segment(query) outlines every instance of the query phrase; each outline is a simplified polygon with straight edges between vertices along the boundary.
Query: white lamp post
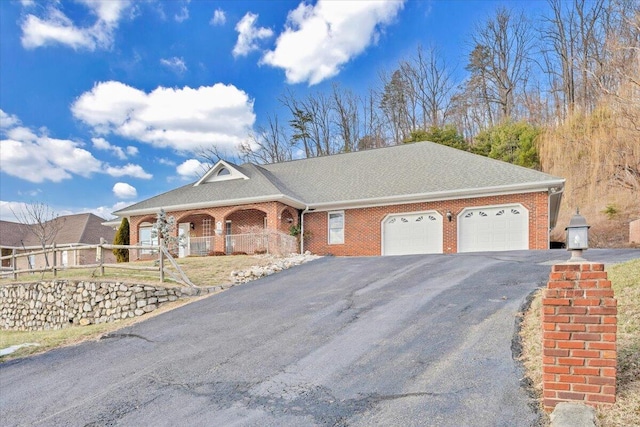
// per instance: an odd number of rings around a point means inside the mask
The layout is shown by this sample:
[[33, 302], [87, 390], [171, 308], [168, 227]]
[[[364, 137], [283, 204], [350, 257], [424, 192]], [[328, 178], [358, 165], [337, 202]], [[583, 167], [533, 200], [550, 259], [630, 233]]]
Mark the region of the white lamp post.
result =
[[579, 214], [578, 208], [575, 215], [571, 219], [569, 224], [566, 228], [566, 242], [567, 250], [571, 250], [571, 255], [570, 262], [576, 262], [585, 261], [582, 257], [582, 251], [588, 249], [588, 230], [590, 227], [587, 223], [585, 218]]

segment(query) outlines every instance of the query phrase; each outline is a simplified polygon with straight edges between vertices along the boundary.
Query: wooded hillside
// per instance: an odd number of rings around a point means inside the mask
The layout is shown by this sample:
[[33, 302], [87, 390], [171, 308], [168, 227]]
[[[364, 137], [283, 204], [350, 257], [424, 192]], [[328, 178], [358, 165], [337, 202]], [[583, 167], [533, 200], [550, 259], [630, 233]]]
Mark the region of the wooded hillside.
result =
[[[437, 46], [417, 47], [413, 55], [401, 60], [393, 70], [380, 70], [379, 83], [362, 95], [337, 85], [300, 95], [291, 90], [279, 96], [285, 114], [272, 114], [240, 148], [246, 160], [261, 163], [268, 163], [368, 149], [401, 143], [429, 140], [550, 173], [568, 179], [560, 219], [553, 236], [561, 241], [571, 215], [578, 207], [592, 225], [593, 243], [601, 246], [622, 245], [628, 241], [628, 221], [640, 217], [640, 3], [636, 0], [549, 0], [539, 16], [529, 16], [514, 8], [498, 8], [495, 13], [472, 29], [468, 41], [471, 48], [462, 64], [449, 64]], [[221, 154], [213, 148], [201, 150], [201, 160], [212, 162]]]

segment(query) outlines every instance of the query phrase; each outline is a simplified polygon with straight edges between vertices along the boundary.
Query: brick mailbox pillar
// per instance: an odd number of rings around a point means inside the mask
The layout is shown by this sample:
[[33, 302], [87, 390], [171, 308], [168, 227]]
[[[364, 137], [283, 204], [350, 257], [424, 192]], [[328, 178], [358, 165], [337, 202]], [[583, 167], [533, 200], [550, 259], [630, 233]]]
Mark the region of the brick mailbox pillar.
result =
[[559, 402], [576, 401], [592, 406], [615, 403], [616, 381], [616, 355], [617, 303], [603, 264], [593, 263], [553, 265], [547, 288], [544, 290], [542, 322], [543, 326], [543, 404], [546, 410], [552, 410]]

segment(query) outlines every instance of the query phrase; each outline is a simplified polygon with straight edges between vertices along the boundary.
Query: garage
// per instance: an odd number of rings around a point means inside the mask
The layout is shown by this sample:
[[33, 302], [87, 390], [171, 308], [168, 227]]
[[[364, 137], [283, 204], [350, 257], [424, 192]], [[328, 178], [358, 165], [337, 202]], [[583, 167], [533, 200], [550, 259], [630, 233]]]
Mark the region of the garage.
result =
[[479, 208], [465, 208], [458, 216], [458, 252], [502, 251], [511, 250], [524, 250], [529, 249], [529, 212], [521, 204], [513, 205], [492, 206]]
[[442, 217], [437, 211], [428, 211], [426, 212], [410, 213], [389, 215], [383, 220], [382, 231], [382, 251], [383, 255], [397, 255], [418, 254], [443, 253], [443, 230]]

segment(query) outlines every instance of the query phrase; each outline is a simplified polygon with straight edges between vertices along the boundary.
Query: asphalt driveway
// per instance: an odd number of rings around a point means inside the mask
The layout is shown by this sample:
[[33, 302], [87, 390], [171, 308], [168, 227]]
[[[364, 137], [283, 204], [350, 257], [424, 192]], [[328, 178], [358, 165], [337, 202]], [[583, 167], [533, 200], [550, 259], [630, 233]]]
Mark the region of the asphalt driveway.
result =
[[[463, 426], [529, 426], [537, 421], [536, 405], [521, 385], [522, 370], [513, 359], [512, 342], [518, 311], [529, 292], [546, 283], [552, 260], [567, 260], [567, 251], [537, 251], [527, 252], [363, 258], [324, 258], [221, 293], [117, 332], [103, 339], [0, 365], [0, 424], [7, 426], [105, 426], [110, 425], [157, 426], [200, 425], [217, 426]], [[640, 258], [640, 250], [603, 251], [589, 250], [587, 259], [604, 262]]]

